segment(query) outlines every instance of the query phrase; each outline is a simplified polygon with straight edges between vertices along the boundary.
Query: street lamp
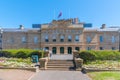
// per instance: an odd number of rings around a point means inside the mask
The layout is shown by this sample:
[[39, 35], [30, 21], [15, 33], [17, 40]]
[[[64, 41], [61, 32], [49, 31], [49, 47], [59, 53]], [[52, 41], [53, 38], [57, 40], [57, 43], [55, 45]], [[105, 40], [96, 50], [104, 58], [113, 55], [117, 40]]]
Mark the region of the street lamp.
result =
[[0, 48], [2, 52], [2, 38], [3, 30], [4, 29], [0, 28], [0, 45], [1, 43]]

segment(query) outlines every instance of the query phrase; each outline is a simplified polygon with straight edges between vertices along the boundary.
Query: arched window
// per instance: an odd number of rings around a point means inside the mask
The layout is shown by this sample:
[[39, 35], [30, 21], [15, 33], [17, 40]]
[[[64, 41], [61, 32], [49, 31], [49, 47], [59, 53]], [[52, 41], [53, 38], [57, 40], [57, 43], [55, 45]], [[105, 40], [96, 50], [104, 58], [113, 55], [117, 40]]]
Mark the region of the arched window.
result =
[[52, 53], [55, 54], [56, 54], [57, 50], [56, 51], [56, 47], [53, 47], [52, 49]]
[[72, 47], [68, 47], [68, 54], [72, 54]]
[[75, 47], [75, 50], [79, 51], [79, 47]]
[[63, 54], [64, 54], [64, 47], [60, 47], [60, 53]]

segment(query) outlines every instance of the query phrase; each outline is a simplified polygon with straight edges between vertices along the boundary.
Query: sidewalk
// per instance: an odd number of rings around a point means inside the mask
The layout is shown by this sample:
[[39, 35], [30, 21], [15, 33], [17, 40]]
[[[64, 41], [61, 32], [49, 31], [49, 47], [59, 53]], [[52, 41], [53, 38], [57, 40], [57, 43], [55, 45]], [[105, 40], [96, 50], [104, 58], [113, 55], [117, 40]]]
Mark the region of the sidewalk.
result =
[[85, 74], [83, 74], [79, 71], [41, 71], [37, 73], [31, 80], [92, 80]]
[[36, 73], [34, 72], [33, 72], [25, 70], [9, 69], [0, 69], [0, 80], [27, 80], [34, 74]]

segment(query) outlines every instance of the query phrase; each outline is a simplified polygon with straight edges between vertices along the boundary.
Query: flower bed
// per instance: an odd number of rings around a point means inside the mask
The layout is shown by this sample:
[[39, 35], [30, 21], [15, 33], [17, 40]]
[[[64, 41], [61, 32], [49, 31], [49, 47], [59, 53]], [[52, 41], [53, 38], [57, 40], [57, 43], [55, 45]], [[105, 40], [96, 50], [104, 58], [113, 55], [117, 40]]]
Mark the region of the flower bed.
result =
[[89, 62], [83, 65], [84, 68], [89, 69], [109, 69], [107, 70], [112, 69], [113, 69], [116, 70], [114, 69], [120, 70], [120, 61], [109, 60], [105, 60], [101, 61], [102, 60], [97, 60], [95, 61]]
[[31, 59], [29, 58], [24, 59], [20, 58], [7, 58], [4, 57], [0, 58], [0, 66], [3, 67], [30, 67], [28, 68], [33, 67], [32, 64]]

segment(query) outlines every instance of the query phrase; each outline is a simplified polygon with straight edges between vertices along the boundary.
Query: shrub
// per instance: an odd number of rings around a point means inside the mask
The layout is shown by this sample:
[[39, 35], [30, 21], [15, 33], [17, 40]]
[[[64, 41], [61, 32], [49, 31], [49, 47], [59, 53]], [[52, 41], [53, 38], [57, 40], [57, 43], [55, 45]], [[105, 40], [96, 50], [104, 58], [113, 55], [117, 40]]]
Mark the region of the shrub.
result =
[[40, 57], [38, 58], [44, 57], [44, 55], [45, 55], [43, 51], [36, 50], [26, 49], [11, 49], [13, 50], [8, 50], [0, 51], [0, 57], [8, 57], [21, 58], [26, 58], [31, 57], [32, 54], [36, 54]]
[[81, 53], [80, 51], [79, 57], [83, 59], [85, 61], [83, 62], [91, 61], [95, 60], [96, 57], [95, 56], [92, 52], [88, 51], [82, 51]]
[[24, 51], [20, 51], [16, 53], [16, 57], [19, 58], [27, 58], [28, 57]]
[[116, 51], [108, 50], [104, 50], [100, 51], [82, 51], [79, 53], [79, 57], [81, 57], [84, 61], [85, 62], [96, 60], [120, 60], [120, 52]]
[[12, 56], [12, 54], [10, 52], [6, 51], [0, 51], [0, 57], [8, 57], [8, 58]]

